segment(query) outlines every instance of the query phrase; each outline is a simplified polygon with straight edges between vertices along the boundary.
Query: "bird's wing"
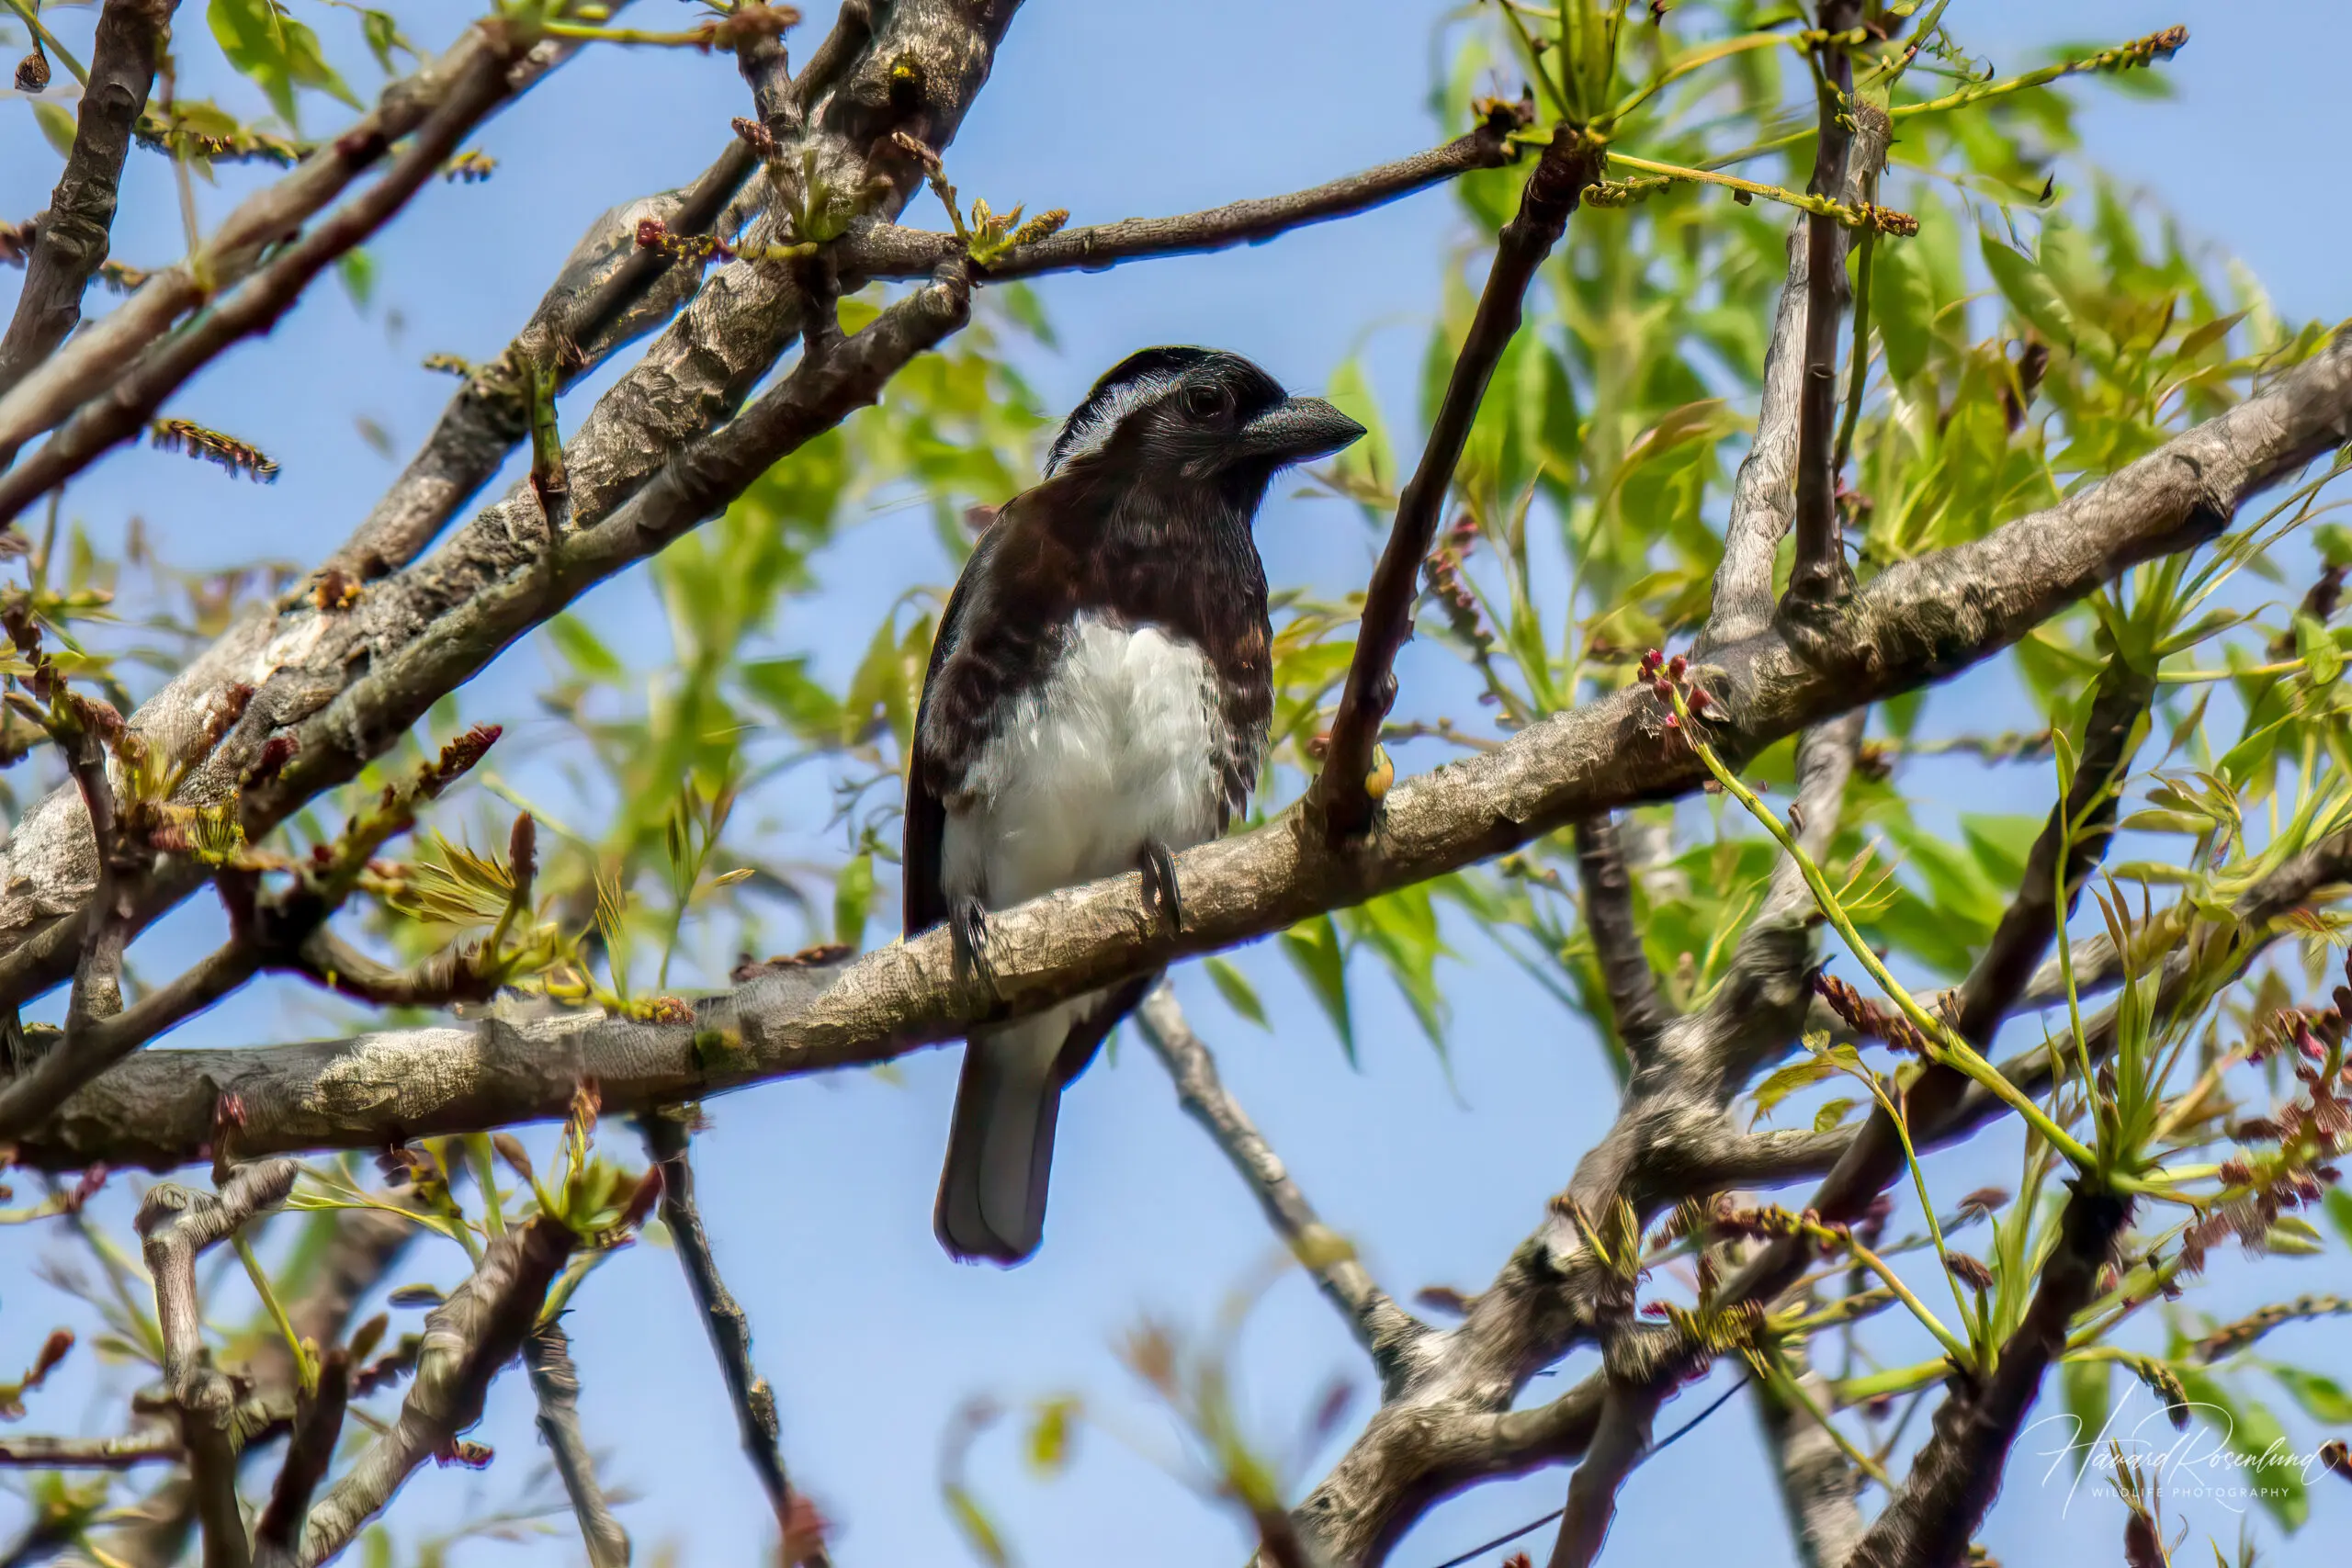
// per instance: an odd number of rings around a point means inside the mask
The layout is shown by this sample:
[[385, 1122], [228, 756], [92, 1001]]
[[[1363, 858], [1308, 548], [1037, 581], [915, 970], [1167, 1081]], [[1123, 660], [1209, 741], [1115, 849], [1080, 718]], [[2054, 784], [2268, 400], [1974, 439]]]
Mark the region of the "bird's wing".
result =
[[946, 817], [943, 788], [952, 790], [968, 759], [945, 754], [963, 740], [957, 727], [942, 723], [943, 686], [956, 652], [963, 647], [975, 601], [988, 596], [990, 570], [1009, 523], [1010, 504], [979, 540], [950, 595], [934, 637], [915, 725], [907, 772], [902, 851], [904, 931], [909, 938], [944, 921], [950, 912], [942, 881], [942, 850]]

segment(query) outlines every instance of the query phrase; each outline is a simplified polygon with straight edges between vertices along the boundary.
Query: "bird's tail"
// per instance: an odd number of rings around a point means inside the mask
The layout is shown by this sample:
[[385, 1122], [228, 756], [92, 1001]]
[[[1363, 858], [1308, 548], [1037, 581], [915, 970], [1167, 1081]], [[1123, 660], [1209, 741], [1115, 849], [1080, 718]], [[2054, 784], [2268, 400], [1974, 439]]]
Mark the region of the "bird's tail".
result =
[[1137, 1005], [1159, 976], [1148, 975], [1101, 994], [1067, 1002], [1005, 1025], [975, 1032], [967, 1041], [934, 1216], [935, 1231], [944, 1247], [958, 1260], [989, 1259], [1006, 1267], [1025, 1261], [1040, 1247], [1058, 1109], [1064, 1087], [1086, 1066], [1114, 1027]]

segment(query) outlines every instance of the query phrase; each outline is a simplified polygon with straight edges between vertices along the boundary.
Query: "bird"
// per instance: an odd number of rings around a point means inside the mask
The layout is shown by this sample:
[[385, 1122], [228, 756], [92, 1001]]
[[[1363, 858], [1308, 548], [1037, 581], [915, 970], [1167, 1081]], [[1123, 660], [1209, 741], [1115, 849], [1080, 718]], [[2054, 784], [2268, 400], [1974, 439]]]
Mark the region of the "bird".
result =
[[[987, 914], [1067, 886], [1140, 869], [1148, 914], [1183, 929], [1173, 853], [1217, 836], [1245, 809], [1266, 754], [1273, 701], [1267, 587], [1252, 525], [1275, 473], [1341, 451], [1365, 431], [1324, 399], [1290, 396], [1270, 374], [1238, 354], [1169, 345], [1136, 352], [1104, 374], [1057, 430], [1038, 483], [1006, 502], [981, 534], [946, 604], [933, 641], [908, 760], [903, 831], [904, 925], [909, 938], [945, 923], [965, 972], [987, 977]], [[953, 1258], [1012, 1266], [1035, 1255], [1042, 1240], [1049, 1167], [1062, 1092], [1159, 976], [1151, 974], [968, 1033], [934, 1215], [937, 1237]]]

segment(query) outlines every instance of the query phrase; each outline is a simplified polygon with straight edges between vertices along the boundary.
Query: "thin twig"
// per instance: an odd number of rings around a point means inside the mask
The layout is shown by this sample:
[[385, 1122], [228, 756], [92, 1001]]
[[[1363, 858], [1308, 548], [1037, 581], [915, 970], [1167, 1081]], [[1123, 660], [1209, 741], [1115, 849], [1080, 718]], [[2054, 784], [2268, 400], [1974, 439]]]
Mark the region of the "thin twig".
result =
[[497, 1371], [515, 1358], [535, 1325], [548, 1289], [577, 1243], [562, 1222], [544, 1213], [491, 1241], [474, 1272], [427, 1316], [417, 1369], [397, 1420], [361, 1453], [349, 1470], [310, 1511], [296, 1560], [300, 1568], [311, 1568], [342, 1551], [417, 1468], [430, 1459], [451, 1453], [458, 1436], [481, 1418], [487, 1389]]
[[[1504, 130], [1489, 122], [1440, 147], [1317, 186], [1277, 197], [1250, 199], [1180, 216], [1127, 219], [1114, 223], [1067, 229], [1007, 251], [977, 270], [985, 280], [1011, 280], [1070, 270], [1099, 271], [1131, 261], [1212, 252], [1241, 244], [1259, 243], [1302, 227], [1361, 213], [1475, 170], [1507, 166], [1518, 154]], [[953, 234], [868, 224], [854, 230], [843, 243], [840, 260], [844, 275], [880, 278], [929, 276], [942, 262], [964, 254], [965, 243]]]
[[773, 1391], [752, 1364], [749, 1322], [718, 1269], [696, 1204], [686, 1126], [672, 1116], [655, 1112], [641, 1121], [648, 1152], [662, 1172], [661, 1209], [719, 1366], [737, 1416], [741, 1446], [769, 1499], [786, 1553], [787, 1568], [824, 1568], [829, 1560], [812, 1517], [792, 1489], [780, 1448], [780, 1427]]
[[197, 1513], [202, 1527], [205, 1568], [248, 1568], [252, 1558], [236, 1490], [235, 1393], [227, 1376], [212, 1364], [206, 1346], [194, 1272], [199, 1254], [231, 1236], [254, 1215], [284, 1201], [298, 1174], [292, 1161], [274, 1160], [238, 1168], [216, 1197], [168, 1181], [149, 1190], [135, 1222], [155, 1292], [157, 1316], [164, 1339], [164, 1378], [186, 1448]]
[[568, 1338], [559, 1322], [542, 1323], [525, 1341], [524, 1359], [537, 1404], [537, 1423], [577, 1519], [592, 1568], [626, 1568], [631, 1558], [631, 1540], [614, 1514], [598, 1481], [594, 1461], [581, 1428], [577, 1405], [579, 1384], [577, 1370], [569, 1353]]
[[[511, 94], [511, 70], [520, 53], [503, 44], [480, 52], [379, 178], [272, 259], [244, 285], [123, 369], [106, 394], [82, 406], [37, 451], [0, 477], [0, 519], [12, 519], [42, 494], [72, 478], [109, 448], [142, 430], [163, 402], [215, 356], [244, 336], [266, 331], [322, 271], [380, 228], [431, 178], [470, 130]], [[0, 399], [0, 422], [5, 422], [7, 400]]]
[[[1796, 470], [1795, 558], [1790, 582], [1790, 596], [1799, 604], [1817, 608], [1840, 597], [1850, 581], [1837, 510], [1832, 457], [1838, 409], [1838, 354], [1847, 285], [1838, 225], [1825, 214], [1807, 218], [1807, 302]], [[1842, 43], [1825, 40], [1819, 47], [1819, 130], [1811, 192], [1825, 196], [1838, 185], [1846, 166], [1851, 118], [1860, 110], [1853, 96], [1852, 59]], [[1861, 0], [1823, 0], [1818, 13], [1824, 32], [1838, 35], [1860, 22]]]
[[40, 216], [19, 299], [0, 347], [0, 396], [5, 394], [72, 333], [81, 321], [83, 292], [107, 259], [119, 180], [135, 124], [147, 104], [161, 45], [179, 0], [106, 0], [96, 31], [89, 79], [79, 100], [74, 140], [47, 209]]
[[1387, 1377], [1394, 1374], [1401, 1353], [1430, 1330], [1377, 1285], [1349, 1246], [1321, 1220], [1283, 1164], [1221, 1081], [1213, 1055], [1191, 1027], [1170, 987], [1163, 982], [1148, 996], [1136, 1013], [1144, 1039], [1173, 1078], [1180, 1104], [1204, 1129], [1251, 1189], [1273, 1230], [1348, 1321], [1354, 1335]]
[[511, 93], [523, 92], [570, 56], [574, 46], [549, 39], [516, 61], [507, 59], [507, 45], [485, 28], [469, 28], [452, 48], [420, 72], [387, 88], [377, 109], [280, 179], [238, 205], [198, 256], [154, 274], [130, 299], [65, 344], [0, 399], [0, 467], [9, 463], [26, 442], [66, 419], [76, 408], [119, 379], [137, 356], [182, 316], [252, 275], [270, 247], [285, 240], [375, 164], [394, 143], [413, 133], [487, 63], [505, 73]]
[[1310, 795], [1328, 839], [1335, 842], [1361, 833], [1370, 825], [1376, 804], [1368, 788], [1377, 733], [1396, 697], [1395, 659], [1409, 637], [1421, 574], [1458, 462], [1492, 375], [1521, 321], [1524, 296], [1538, 268], [1558, 243], [1584, 189], [1598, 177], [1601, 151], [1570, 129], [1557, 128], [1523, 188], [1518, 213], [1502, 230], [1488, 276], [1417, 469], [1401, 494], [1391, 534], [1368, 586], [1356, 647], [1332, 723], [1324, 764]]

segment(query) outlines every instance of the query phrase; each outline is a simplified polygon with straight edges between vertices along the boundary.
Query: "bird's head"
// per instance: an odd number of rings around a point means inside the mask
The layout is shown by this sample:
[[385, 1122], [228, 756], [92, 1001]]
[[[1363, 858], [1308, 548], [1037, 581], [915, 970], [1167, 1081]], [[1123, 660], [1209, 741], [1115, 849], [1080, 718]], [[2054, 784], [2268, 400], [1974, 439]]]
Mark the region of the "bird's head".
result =
[[1119, 480], [1215, 487], [1253, 502], [1275, 471], [1340, 451], [1365, 434], [1363, 427], [1322, 399], [1290, 396], [1265, 370], [1236, 354], [1193, 347], [1158, 347], [1136, 352], [1103, 376], [1065, 423], [1049, 450], [1046, 477], [1086, 471]]

